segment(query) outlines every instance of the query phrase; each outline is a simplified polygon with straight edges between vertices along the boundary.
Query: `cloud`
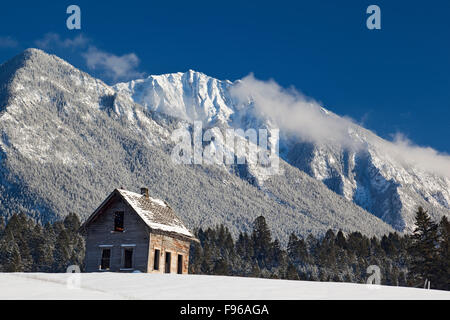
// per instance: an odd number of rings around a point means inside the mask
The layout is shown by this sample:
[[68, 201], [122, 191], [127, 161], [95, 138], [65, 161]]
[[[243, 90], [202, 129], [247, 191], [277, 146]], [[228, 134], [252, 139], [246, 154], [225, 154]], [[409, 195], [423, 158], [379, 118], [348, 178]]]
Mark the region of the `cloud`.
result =
[[91, 40], [80, 34], [72, 39], [68, 38], [62, 40], [59, 34], [53, 33], [46, 33], [43, 38], [35, 41], [35, 45], [42, 49], [48, 50], [51, 49], [57, 49], [61, 48], [66, 49], [72, 49], [85, 48]]
[[390, 154], [394, 156], [397, 159], [405, 163], [409, 163], [414, 165], [423, 171], [432, 172], [450, 177], [450, 155], [439, 152], [430, 147], [424, 147], [418, 146], [408, 139], [401, 133], [397, 133], [394, 138], [393, 142], [389, 143], [387, 148]]
[[14, 48], [18, 46], [18, 41], [13, 38], [9, 36], [0, 36], [0, 48]]
[[71, 57], [76, 59], [76, 55], [82, 58], [88, 69], [97, 71], [106, 78], [115, 82], [120, 81], [124, 81], [144, 76], [145, 75], [137, 70], [140, 61], [135, 53], [131, 53], [120, 56], [99, 49], [94, 45], [92, 40], [81, 34], [73, 38], [67, 38], [63, 39], [59, 34], [50, 32], [43, 36], [43, 38], [39, 39], [34, 42], [37, 47], [49, 51], [54, 51], [63, 56], [67, 54]]
[[428, 147], [417, 146], [400, 134], [396, 135], [393, 141], [382, 140], [360, 128], [352, 119], [338, 116], [322, 108], [318, 102], [303, 95], [294, 89], [284, 89], [274, 81], [260, 81], [251, 74], [238, 82], [231, 90], [233, 96], [244, 108], [252, 104], [256, 113], [268, 118], [281, 129], [296, 135], [303, 140], [315, 143], [329, 143], [357, 150], [365, 147], [362, 140], [354, 133], [362, 134], [379, 146], [381, 152], [403, 164], [413, 165], [420, 170], [450, 177], [450, 156]]
[[143, 77], [143, 73], [136, 71], [140, 61], [136, 54], [131, 53], [119, 56], [100, 50], [94, 46], [90, 46], [88, 50], [82, 54], [85, 59], [88, 68], [92, 70], [99, 70], [104, 73], [105, 76], [115, 81], [121, 80], [123, 81], [135, 78]]
[[237, 85], [233, 87], [231, 92], [234, 97], [245, 104], [249, 96], [254, 106], [256, 111], [261, 115], [269, 118], [278, 126], [283, 129], [297, 134], [302, 138], [308, 141], [315, 142], [322, 142], [333, 140], [342, 144], [348, 144], [349, 140], [348, 129], [352, 124], [351, 120], [344, 118], [338, 117], [324, 109], [314, 100], [306, 97], [294, 89], [284, 89], [272, 80], [266, 82], [258, 80], [251, 74], [237, 83]]

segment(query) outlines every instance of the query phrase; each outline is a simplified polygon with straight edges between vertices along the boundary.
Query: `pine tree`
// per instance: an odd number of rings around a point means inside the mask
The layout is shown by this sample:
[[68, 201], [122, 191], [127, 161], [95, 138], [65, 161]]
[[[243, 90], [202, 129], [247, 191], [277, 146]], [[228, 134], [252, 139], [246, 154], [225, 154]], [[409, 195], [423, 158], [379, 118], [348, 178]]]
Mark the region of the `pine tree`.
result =
[[[377, 237], [373, 236], [370, 240], [370, 253], [371, 257], [380, 259], [384, 254], [381, 244]], [[370, 263], [373, 264], [375, 263]]]
[[280, 242], [276, 238], [272, 243], [269, 250], [268, 256], [266, 260], [269, 269], [280, 267], [280, 265], [282, 269], [285, 266], [286, 262], [286, 255], [284, 251], [281, 248]]
[[32, 271], [33, 260], [31, 248], [33, 241], [32, 235], [34, 227], [34, 222], [25, 215], [26, 214], [20, 213], [22, 214], [13, 214], [11, 218], [9, 219], [4, 232], [11, 235], [14, 239], [14, 241], [17, 246], [20, 253], [20, 258], [21, 270], [27, 272]]
[[392, 241], [385, 235], [384, 234], [381, 240], [381, 246], [387, 255], [391, 255], [394, 251], [394, 245]]
[[437, 225], [431, 219], [425, 210], [421, 206], [416, 213], [415, 222], [416, 227], [412, 236], [412, 244], [410, 248], [410, 252], [412, 256], [410, 275], [410, 281], [413, 286], [423, 286], [426, 280], [431, 281], [431, 286], [438, 280], [436, 276], [438, 268], [437, 263], [438, 252], [437, 250], [439, 237], [438, 239]]
[[293, 261], [299, 260], [298, 259], [298, 254], [297, 250], [299, 239], [294, 233], [291, 233], [290, 237], [289, 237], [287, 249], [288, 253], [288, 257]]
[[287, 267], [286, 274], [286, 279], [291, 280], [299, 280], [299, 275], [297, 270], [293, 264], [291, 263], [289, 263]]
[[443, 216], [439, 224], [439, 233], [440, 237], [439, 250], [439, 273], [437, 287], [439, 289], [450, 290], [450, 223], [446, 216]]
[[255, 244], [255, 248], [261, 249], [259, 248], [261, 247], [265, 248], [269, 247], [272, 241], [270, 230], [268, 226], [264, 217], [265, 216], [260, 216], [254, 220], [254, 226], [252, 235], [252, 239]]
[[7, 232], [0, 241], [0, 265], [3, 272], [24, 272], [24, 267], [21, 257], [19, 248], [12, 233], [11, 232]]
[[73, 233], [78, 233], [78, 231], [81, 225], [81, 222], [77, 214], [73, 213], [69, 213], [64, 219], [63, 223], [65, 228], [70, 232]]
[[320, 245], [317, 249], [317, 256], [319, 264], [322, 268], [331, 268], [335, 272], [336, 254], [335, 241], [335, 237], [334, 233], [330, 228], [326, 233], [320, 244]]
[[48, 234], [48, 229], [44, 228], [40, 234], [36, 238], [36, 242], [34, 262], [33, 270], [36, 272], [49, 272], [53, 271], [52, 268], [54, 261], [53, 257], [54, 255], [54, 239], [52, 235]]
[[226, 248], [226, 249], [230, 254], [234, 252], [235, 245], [231, 234], [228, 228], [225, 228], [225, 238], [223, 244], [224, 244], [224, 248]]
[[249, 260], [254, 256], [254, 250], [252, 242], [250, 239], [249, 235], [246, 233], [240, 233], [239, 237], [236, 243], [236, 253], [241, 257], [244, 259]]
[[196, 242], [192, 242], [190, 247], [189, 262], [190, 273], [193, 274], [200, 274], [201, 272], [202, 251], [202, 248], [200, 244]]
[[342, 231], [343, 230], [339, 230], [336, 236], [336, 245], [341, 248], [344, 249], [346, 249], [346, 239]]
[[54, 258], [54, 263], [53, 268], [55, 272], [65, 272], [67, 268], [70, 264], [70, 259], [72, 255], [71, 250], [70, 239], [69, 234], [64, 228], [58, 235], [55, 243]]
[[259, 216], [259, 217], [255, 219], [254, 224], [252, 235], [251, 237], [254, 251], [254, 257], [258, 263], [261, 268], [265, 268], [268, 263], [269, 254], [272, 245], [272, 241], [271, 234], [265, 219], [263, 216]]
[[213, 267], [213, 263], [211, 250], [210, 246], [206, 243], [204, 243], [203, 246], [203, 255], [201, 265], [201, 273], [204, 274], [214, 274], [212, 273]]

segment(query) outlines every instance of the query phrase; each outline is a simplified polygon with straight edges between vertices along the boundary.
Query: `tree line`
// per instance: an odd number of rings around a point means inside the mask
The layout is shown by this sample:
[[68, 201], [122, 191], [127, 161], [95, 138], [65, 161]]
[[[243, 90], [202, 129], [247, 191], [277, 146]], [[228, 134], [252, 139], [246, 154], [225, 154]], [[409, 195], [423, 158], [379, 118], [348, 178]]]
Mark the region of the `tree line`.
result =
[[13, 214], [8, 220], [7, 224], [5, 224], [4, 218], [0, 216], [0, 272], [66, 272], [68, 265], [78, 265], [82, 267], [85, 253], [85, 242], [82, 236], [78, 233], [81, 224], [79, 217], [75, 214], [71, 213], [65, 217], [63, 221], [57, 221], [52, 224], [48, 223], [41, 225], [23, 213], [21, 214]]
[[[424, 287], [429, 283], [431, 288], [436, 289], [450, 290], [450, 255], [449, 250], [450, 224], [445, 215], [439, 223], [433, 222], [425, 210], [419, 207], [416, 213], [415, 229], [412, 234], [402, 235], [390, 233], [380, 238], [374, 237], [370, 238], [358, 232], [345, 234], [341, 231], [336, 232], [330, 229], [321, 237], [315, 237], [310, 234], [305, 238], [292, 232], [286, 247], [282, 246], [278, 240], [273, 238], [268, 224], [262, 215], [255, 219], [251, 233], [241, 232], [237, 240], [233, 238], [228, 228], [224, 224], [195, 231], [200, 243], [192, 243], [190, 251], [190, 273], [198, 274], [254, 277], [299, 280], [365, 283], [369, 275], [367, 271], [368, 266], [375, 265], [380, 268], [381, 285]], [[71, 213], [62, 220], [42, 225], [24, 214], [13, 214], [5, 224], [4, 218], [0, 217], [0, 272], [65, 272], [69, 265], [79, 265], [83, 271], [85, 251], [85, 241], [79, 230], [81, 223], [79, 217], [75, 214]]]
[[375, 237], [369, 238], [359, 232], [345, 234], [341, 231], [328, 230], [324, 236], [317, 238], [311, 235], [304, 238], [294, 233], [290, 235], [287, 247], [283, 249], [278, 240], [272, 238], [269, 226], [262, 215], [256, 219], [251, 233], [241, 233], [235, 242], [227, 227], [222, 224], [212, 228], [197, 230], [196, 234], [200, 242], [192, 244], [190, 255], [190, 272], [197, 274], [241, 276], [298, 280], [366, 283], [369, 276], [367, 269], [371, 264], [380, 267], [381, 285], [423, 287], [429, 282], [432, 289], [450, 290], [450, 270], [449, 249], [450, 227], [448, 219], [444, 216], [439, 224], [432, 221], [426, 211], [419, 207], [416, 216], [416, 227], [412, 235], [401, 235], [392, 232], [380, 238]]

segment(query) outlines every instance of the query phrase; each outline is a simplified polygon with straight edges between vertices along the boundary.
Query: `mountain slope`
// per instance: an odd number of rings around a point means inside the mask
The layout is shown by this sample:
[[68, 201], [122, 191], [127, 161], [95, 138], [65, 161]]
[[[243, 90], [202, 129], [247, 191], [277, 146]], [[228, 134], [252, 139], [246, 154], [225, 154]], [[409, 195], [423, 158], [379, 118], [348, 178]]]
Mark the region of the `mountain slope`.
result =
[[[414, 213], [418, 205], [424, 206], [436, 220], [445, 214], [450, 216], [450, 177], [424, 171], [399, 159], [395, 145], [380, 138], [371, 132], [355, 124], [345, 120], [325, 109], [312, 106], [314, 112], [327, 123], [345, 123], [343, 132], [336, 132], [345, 137], [345, 144], [330, 137], [312, 140], [306, 136], [290, 132], [281, 128], [280, 137], [280, 155], [286, 162], [322, 182], [331, 190], [370, 212], [400, 231], [412, 231], [414, 227]], [[270, 130], [279, 127], [272, 117], [257, 110], [251, 91], [242, 98], [233, 93], [242, 81], [220, 81], [198, 72], [190, 70], [185, 73], [159, 75], [115, 85], [117, 91], [153, 111], [160, 112], [191, 121], [201, 121], [208, 127], [217, 125], [244, 129], [255, 128], [266, 128]], [[342, 129], [340, 125], [336, 129]]]
[[263, 187], [248, 182], [246, 178], [232, 172], [223, 166], [179, 165], [172, 162], [170, 155], [174, 146], [170, 139], [173, 130], [188, 123], [141, 106], [127, 96], [72, 66], [59, 58], [35, 49], [29, 49], [0, 66], [0, 111], [0, 159], [1, 163], [0, 210], [4, 216], [22, 211], [44, 222], [75, 212], [86, 218], [115, 187], [135, 190], [144, 185], [149, 187], [151, 194], [169, 202], [191, 229], [225, 222], [236, 236], [240, 230], [249, 230], [254, 219], [261, 214], [265, 215], [276, 237], [286, 240], [290, 232], [322, 234], [329, 227], [346, 231], [358, 230], [369, 235], [383, 234], [392, 230], [388, 225], [359, 207], [326, 188], [323, 184], [283, 161], [279, 164], [284, 173], [265, 181]]

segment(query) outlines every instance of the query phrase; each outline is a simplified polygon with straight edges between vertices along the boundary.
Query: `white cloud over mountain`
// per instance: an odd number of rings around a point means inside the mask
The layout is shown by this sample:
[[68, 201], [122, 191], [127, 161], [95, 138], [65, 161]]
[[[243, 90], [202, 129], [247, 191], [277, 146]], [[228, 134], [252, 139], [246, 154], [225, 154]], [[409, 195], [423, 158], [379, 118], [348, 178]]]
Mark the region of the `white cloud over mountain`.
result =
[[92, 70], [101, 70], [109, 78], [115, 81], [127, 79], [127, 80], [145, 75], [137, 70], [140, 61], [135, 53], [126, 54], [119, 56], [99, 49], [94, 46], [90, 46], [88, 50], [82, 54], [85, 59], [88, 68]]
[[[359, 127], [351, 118], [339, 117], [321, 107], [318, 102], [301, 94], [296, 89], [284, 89], [274, 81], [260, 81], [250, 74], [237, 83], [231, 90], [233, 96], [244, 104], [251, 96], [251, 101], [259, 112], [273, 121], [275, 125], [282, 129], [287, 130], [312, 143], [325, 143], [332, 142], [355, 149], [362, 147], [362, 141], [352, 136], [352, 131]], [[439, 152], [429, 147], [421, 147], [416, 145], [401, 134], [397, 133], [393, 141], [380, 140], [384, 145], [384, 150], [393, 158], [402, 163], [412, 165], [423, 171], [430, 172], [450, 177], [450, 156]]]
[[56, 48], [63, 48], [70, 49], [85, 48], [90, 41], [90, 39], [81, 34], [73, 38], [61, 39], [60, 34], [50, 32], [50, 33], [45, 34], [43, 38], [36, 40], [35, 43], [38, 47], [43, 49], [48, 50]]
[[[80, 34], [72, 38], [63, 38], [57, 33], [50, 32], [34, 42], [37, 47], [49, 51], [70, 51], [70, 54], [74, 54], [82, 57], [86, 65], [89, 70], [94, 70], [100, 73], [104, 78], [115, 82], [129, 80], [137, 77], [141, 77], [145, 74], [138, 71], [140, 60], [135, 53], [130, 53], [119, 55], [100, 49], [93, 43], [94, 41], [82, 34]], [[0, 36], [0, 47], [2, 39]]]

